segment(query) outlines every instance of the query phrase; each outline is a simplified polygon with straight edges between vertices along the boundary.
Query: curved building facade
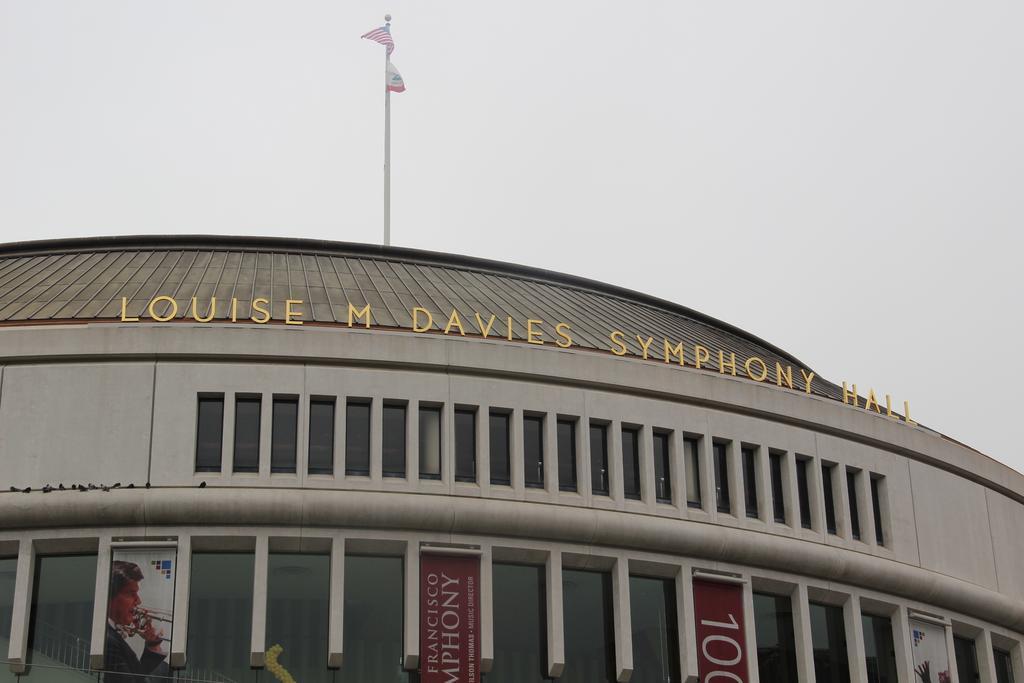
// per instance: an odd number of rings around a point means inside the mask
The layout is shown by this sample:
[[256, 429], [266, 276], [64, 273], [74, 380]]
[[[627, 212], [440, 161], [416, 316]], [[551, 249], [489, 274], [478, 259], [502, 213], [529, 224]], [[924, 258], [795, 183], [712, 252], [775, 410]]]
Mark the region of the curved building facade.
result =
[[1024, 682], [1024, 476], [916, 422], [904, 400], [825, 380], [792, 355], [745, 331], [676, 304], [593, 281], [520, 266], [415, 250], [296, 240], [196, 237], [126, 237], [0, 245], [0, 659], [0, 681], [447, 682], [925, 683]]

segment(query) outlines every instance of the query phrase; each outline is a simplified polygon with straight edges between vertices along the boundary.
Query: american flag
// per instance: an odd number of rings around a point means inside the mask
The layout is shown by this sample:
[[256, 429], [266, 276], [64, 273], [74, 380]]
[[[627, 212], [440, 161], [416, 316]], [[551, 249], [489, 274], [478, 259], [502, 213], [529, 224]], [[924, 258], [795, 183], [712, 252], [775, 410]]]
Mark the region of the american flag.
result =
[[385, 46], [388, 57], [394, 51], [395, 45], [388, 26], [384, 26], [365, 33], [360, 38], [371, 40]]

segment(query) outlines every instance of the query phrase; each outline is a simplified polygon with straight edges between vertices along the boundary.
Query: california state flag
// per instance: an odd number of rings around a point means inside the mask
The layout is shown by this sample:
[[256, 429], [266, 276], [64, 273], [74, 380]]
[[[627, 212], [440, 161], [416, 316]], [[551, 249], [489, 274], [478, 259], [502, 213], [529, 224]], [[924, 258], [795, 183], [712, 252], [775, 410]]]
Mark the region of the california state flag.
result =
[[401, 75], [392, 63], [388, 62], [387, 69], [387, 90], [391, 92], [402, 92], [406, 90], [405, 85]]

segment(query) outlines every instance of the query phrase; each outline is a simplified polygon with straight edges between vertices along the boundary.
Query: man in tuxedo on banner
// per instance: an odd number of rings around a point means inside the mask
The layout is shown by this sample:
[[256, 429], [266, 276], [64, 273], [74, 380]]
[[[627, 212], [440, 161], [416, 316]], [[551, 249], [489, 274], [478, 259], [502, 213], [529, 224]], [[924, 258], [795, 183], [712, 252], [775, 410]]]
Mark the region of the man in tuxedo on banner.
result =
[[[138, 593], [139, 583], [145, 577], [141, 569], [135, 562], [113, 561], [112, 566], [105, 641], [104, 683], [141, 683], [149, 674], [168, 675], [168, 668], [165, 660], [167, 656], [162, 647], [164, 640], [162, 631], [157, 631], [150, 620], [137, 618], [137, 608], [141, 607], [141, 600]], [[145, 645], [140, 658], [126, 640], [135, 634], [143, 638]]]

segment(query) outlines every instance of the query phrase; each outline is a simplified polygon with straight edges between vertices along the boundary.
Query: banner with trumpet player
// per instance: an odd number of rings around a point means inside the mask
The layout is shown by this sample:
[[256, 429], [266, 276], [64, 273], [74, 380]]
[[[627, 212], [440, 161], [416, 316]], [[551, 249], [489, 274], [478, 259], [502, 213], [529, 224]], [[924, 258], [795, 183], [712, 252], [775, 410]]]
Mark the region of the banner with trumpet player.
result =
[[176, 567], [176, 547], [114, 549], [112, 558], [108, 598], [103, 683], [138, 683], [148, 676], [158, 677], [170, 675], [167, 661], [173, 624], [173, 607]]

